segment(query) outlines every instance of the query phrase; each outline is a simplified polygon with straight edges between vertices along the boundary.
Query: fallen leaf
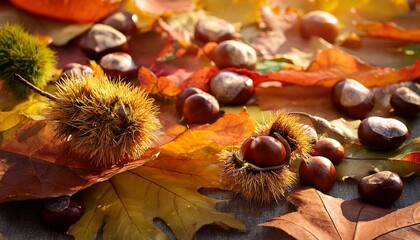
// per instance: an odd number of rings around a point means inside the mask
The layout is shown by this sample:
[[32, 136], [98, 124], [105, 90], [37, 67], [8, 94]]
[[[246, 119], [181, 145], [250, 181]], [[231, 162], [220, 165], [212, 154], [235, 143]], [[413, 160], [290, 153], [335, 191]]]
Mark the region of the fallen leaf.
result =
[[253, 82], [257, 85], [265, 81], [279, 81], [285, 83], [289, 83], [307, 86], [319, 85], [329, 87], [333, 86], [337, 82], [346, 78], [351, 78], [357, 80], [367, 87], [383, 86], [394, 83], [411, 80], [420, 77], [420, 61], [416, 61], [414, 64], [398, 69], [383, 67], [378, 67], [370, 65], [353, 56], [339, 50], [333, 48], [331, 49], [327, 49], [318, 54], [305, 71], [291, 70], [283, 70], [266, 74], [267, 80]]
[[152, 95], [164, 96], [171, 97], [175, 96], [179, 94], [181, 90], [179, 86], [176, 85], [169, 79], [166, 76], [158, 77], [151, 71], [145, 67], [141, 67], [139, 70], [138, 77], [140, 83], [140, 87], [147, 92]]
[[113, 166], [105, 169], [94, 165], [89, 160], [72, 153], [69, 153], [63, 141], [56, 139], [50, 125], [43, 121], [28, 120], [19, 129], [15, 130], [16, 134], [3, 139], [0, 149], [0, 160], [1, 164], [0, 179], [0, 202], [16, 200], [33, 199], [71, 195], [80, 190], [107, 179], [116, 174], [141, 165], [145, 163], [150, 157], [145, 153], [142, 159], [120, 166]]
[[214, 210], [214, 205], [221, 200], [212, 199], [197, 192], [201, 188], [213, 188], [218, 186], [219, 176], [218, 171], [218, 153], [230, 145], [237, 145], [255, 129], [255, 122], [244, 110], [237, 114], [227, 114], [213, 124], [198, 126], [186, 131], [170, 142], [161, 146], [158, 150], [157, 158], [138, 168], [119, 174], [107, 181], [96, 185], [82, 192], [82, 197], [86, 205], [86, 211], [82, 218], [68, 231], [77, 239], [90, 239], [94, 237], [100, 227], [103, 226], [103, 238], [112, 238], [160, 239], [165, 238], [165, 234], [153, 224], [153, 219], [160, 219], [164, 221], [174, 234], [176, 239], [192, 239], [196, 231], [204, 225], [212, 224], [244, 230], [244, 226], [231, 215]]
[[53, 44], [59, 46], [64, 46], [71, 40], [78, 36], [84, 32], [92, 26], [92, 23], [81, 23], [79, 24], [62, 22], [45, 18], [40, 18], [17, 9], [6, 2], [2, 1], [0, 4], [0, 25], [9, 22], [18, 22], [28, 29], [31, 33], [36, 34], [41, 34], [49, 36], [53, 39]]
[[352, 178], [358, 180], [372, 173], [382, 171], [391, 171], [396, 173], [401, 177], [408, 177], [412, 175], [420, 175], [420, 137], [417, 137], [396, 150], [390, 151], [371, 151], [365, 148], [361, 145], [356, 145], [354, 144], [345, 146], [345, 158], [340, 164], [336, 165], [336, 176], [338, 180], [344, 180], [348, 178]]
[[394, 23], [390, 22], [372, 22], [368, 23], [360, 23], [356, 25], [368, 35], [368, 36], [373, 37], [381, 38], [390, 39], [401, 41], [416, 42], [420, 42], [420, 28], [412, 29], [404, 29], [400, 27]]
[[386, 208], [382, 208], [367, 204], [357, 199], [346, 201], [326, 195], [312, 188], [294, 190], [288, 197], [288, 201], [297, 207], [297, 212], [290, 213], [273, 219], [265, 223], [260, 224], [260, 226], [273, 227], [281, 229], [296, 239], [340, 239], [344, 240], [351, 239], [378, 239], [376, 238], [392, 239], [397, 236], [400, 239], [416, 239], [418, 236], [418, 229], [420, 221], [420, 203], [418, 202], [410, 206], [400, 209]]

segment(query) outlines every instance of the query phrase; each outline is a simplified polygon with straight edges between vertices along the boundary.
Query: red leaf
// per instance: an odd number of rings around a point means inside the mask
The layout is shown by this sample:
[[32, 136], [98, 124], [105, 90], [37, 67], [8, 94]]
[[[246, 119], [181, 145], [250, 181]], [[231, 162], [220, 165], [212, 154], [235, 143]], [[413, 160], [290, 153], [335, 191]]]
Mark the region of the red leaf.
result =
[[404, 29], [398, 26], [394, 23], [388, 22], [376, 22], [372, 23], [361, 23], [357, 25], [370, 36], [372, 37], [390, 39], [401, 41], [420, 42], [420, 28], [410, 29]]
[[201, 69], [196, 71], [188, 78], [184, 81], [183, 81], [181, 85], [182, 89], [184, 89], [190, 87], [196, 87], [201, 89], [204, 91], [209, 92], [209, 89], [208, 82], [211, 78], [213, 76], [219, 71], [217, 68], [211, 67], [205, 67]]

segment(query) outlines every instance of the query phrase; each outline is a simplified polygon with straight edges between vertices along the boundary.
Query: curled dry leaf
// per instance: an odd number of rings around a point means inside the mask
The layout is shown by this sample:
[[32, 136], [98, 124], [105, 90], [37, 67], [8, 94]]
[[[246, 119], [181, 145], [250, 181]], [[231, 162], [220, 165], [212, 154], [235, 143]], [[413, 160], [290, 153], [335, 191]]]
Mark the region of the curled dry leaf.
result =
[[167, 224], [174, 234], [176, 239], [192, 239], [196, 231], [204, 225], [212, 224], [244, 230], [244, 226], [231, 215], [215, 210], [214, 205], [220, 201], [204, 196], [197, 191], [201, 188], [213, 188], [218, 186], [219, 177], [218, 160], [217, 154], [227, 146], [237, 145], [255, 130], [255, 122], [244, 110], [237, 114], [227, 114], [213, 124], [199, 126], [186, 131], [170, 142], [159, 147], [157, 157], [143, 166], [120, 174], [105, 182], [96, 185], [82, 192], [82, 197], [86, 205], [86, 212], [79, 222], [72, 226], [69, 233], [77, 239], [90, 239], [94, 237], [100, 227], [103, 226], [103, 238], [115, 238], [160, 239], [165, 237], [164, 233], [153, 224], [153, 220], [157, 218], [162, 220]]
[[295, 238], [309, 240], [314, 239], [342, 239], [340, 240], [360, 239], [393, 238], [397, 236], [400, 239], [416, 239], [418, 236], [418, 229], [420, 222], [420, 203], [418, 202], [410, 206], [400, 209], [382, 208], [367, 204], [357, 199], [346, 201], [326, 195], [312, 188], [294, 190], [287, 199], [296, 206], [298, 211], [287, 214], [273, 219], [259, 225], [262, 226], [273, 227], [281, 229]]

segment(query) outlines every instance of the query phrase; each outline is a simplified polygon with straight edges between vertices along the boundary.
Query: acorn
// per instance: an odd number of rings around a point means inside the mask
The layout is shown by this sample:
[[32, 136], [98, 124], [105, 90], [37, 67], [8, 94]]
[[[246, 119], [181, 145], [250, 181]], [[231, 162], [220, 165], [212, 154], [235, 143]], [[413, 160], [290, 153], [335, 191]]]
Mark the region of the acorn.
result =
[[246, 139], [238, 150], [233, 149], [224, 151], [220, 154], [221, 182], [222, 187], [239, 195], [250, 201], [265, 203], [274, 201], [278, 202], [285, 194], [297, 181], [297, 174], [291, 170], [290, 163], [309, 156], [310, 145], [310, 139], [296, 117], [283, 111], [279, 111], [274, 119], [262, 124], [256, 129], [254, 134]]
[[27, 98], [31, 91], [24, 85], [20, 82], [15, 80], [15, 74], [19, 74], [30, 81], [34, 85], [38, 88], [43, 89], [47, 84], [55, 70], [56, 58], [55, 52], [48, 48], [47, 44], [38, 38], [26, 32], [21, 25], [14, 23], [7, 23], [0, 27], [0, 76], [1, 86], [7, 91], [19, 98]]
[[107, 77], [89, 74], [84, 76], [70, 75], [68, 79], [57, 84], [57, 92], [53, 95], [37, 88], [20, 76], [16, 76], [19, 80], [38, 93], [52, 100], [51, 105], [46, 114], [46, 118], [51, 121], [57, 137], [63, 139], [68, 146], [70, 150], [90, 160], [97, 165], [106, 167], [136, 159], [141, 156], [156, 137], [154, 132], [161, 126], [157, 116], [157, 109], [153, 102], [142, 89], [120, 81], [110, 81]]

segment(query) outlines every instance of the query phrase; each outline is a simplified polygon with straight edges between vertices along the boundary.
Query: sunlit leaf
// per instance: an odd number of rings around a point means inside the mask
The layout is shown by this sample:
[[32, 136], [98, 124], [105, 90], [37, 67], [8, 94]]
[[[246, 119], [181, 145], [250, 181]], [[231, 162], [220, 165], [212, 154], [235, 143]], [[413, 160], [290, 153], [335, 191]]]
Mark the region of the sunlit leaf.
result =
[[129, 238], [134, 237], [140, 239], [160, 239], [165, 237], [164, 233], [153, 224], [153, 220], [157, 218], [164, 221], [172, 231], [177, 239], [192, 239], [196, 231], [204, 225], [209, 224], [215, 224], [240, 229], [244, 229], [243, 225], [228, 214], [219, 212], [214, 209], [214, 205], [219, 201], [200, 194], [198, 190], [203, 187], [218, 187], [219, 176], [218, 171], [218, 153], [227, 146], [241, 144], [239, 143], [255, 129], [255, 123], [244, 110], [237, 114], [227, 114], [213, 124], [200, 126], [186, 131], [172, 141], [160, 147], [158, 157], [143, 166], [118, 175], [83, 192], [82, 196], [87, 206], [87, 210], [82, 219], [72, 226], [70, 233], [78, 239], [89, 239], [94, 237], [99, 228], [103, 226], [103, 238]]
[[267, 4], [267, 0], [240, 0], [242, 1], [234, 0], [199, 0], [199, 7], [203, 9], [208, 15], [216, 16], [217, 17], [222, 18], [232, 23], [240, 23], [246, 25], [259, 22], [261, 19], [260, 9]]
[[357, 199], [346, 201], [326, 195], [312, 188], [298, 189], [292, 192], [288, 199], [293, 204], [297, 207], [298, 211], [274, 218], [267, 222], [259, 225], [262, 226], [273, 227], [281, 229], [296, 239], [340, 239], [344, 240], [351, 239], [367, 239], [386, 238], [393, 239], [397, 236], [402, 239], [412, 239], [417, 237], [417, 229], [420, 222], [420, 216], [418, 213], [420, 203], [418, 202], [412, 205], [401, 209], [383, 208], [367, 204]]
[[366, 32], [368, 36], [380, 38], [391, 39], [402, 41], [415, 42], [420, 42], [420, 28], [412, 29], [404, 29], [391, 22], [373, 22], [371, 23], [359, 23], [358, 25], [362, 30]]
[[180, 87], [175, 85], [175, 84], [166, 77], [165, 76], [159, 77], [158, 77], [152, 72], [149, 69], [142, 67], [139, 70], [139, 76], [138, 76], [140, 83], [141, 88], [143, 89], [150, 94], [154, 95], [165, 96], [175, 96], [180, 93]]

